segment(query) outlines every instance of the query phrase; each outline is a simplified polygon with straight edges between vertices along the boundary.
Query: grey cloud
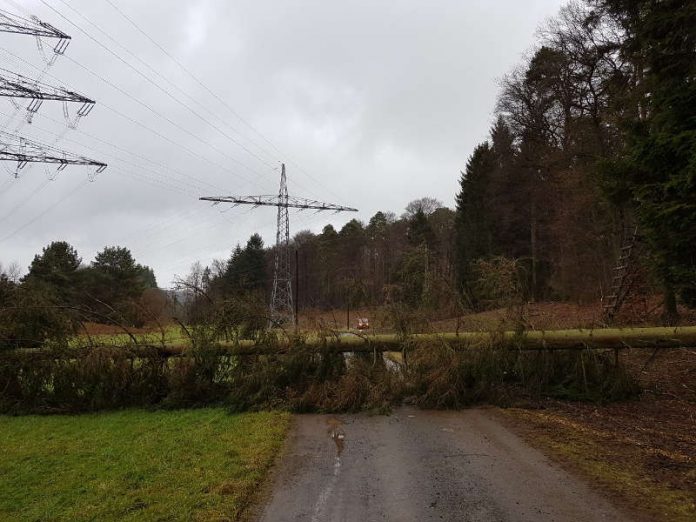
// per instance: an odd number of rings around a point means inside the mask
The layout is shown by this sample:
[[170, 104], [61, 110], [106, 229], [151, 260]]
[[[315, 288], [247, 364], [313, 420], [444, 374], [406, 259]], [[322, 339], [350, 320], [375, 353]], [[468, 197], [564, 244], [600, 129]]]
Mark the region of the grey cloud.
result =
[[[32, 0], [22, 6], [74, 36], [67, 53], [49, 71], [66, 85], [98, 100], [95, 111], [55, 146], [105, 160], [111, 165], [99, 179], [80, 188], [60, 205], [55, 205], [87, 177], [83, 168], [70, 168], [45, 187], [43, 167], [28, 169], [9, 191], [2, 187], [7, 175], [0, 171], [0, 217], [19, 203], [25, 202], [0, 225], [0, 238], [37, 219], [0, 245], [0, 262], [28, 265], [33, 255], [53, 238], [71, 241], [87, 261], [106, 244], [130, 246], [140, 262], [154, 267], [161, 284], [168, 285], [174, 274], [184, 274], [195, 259], [205, 263], [223, 256], [257, 230], [268, 244], [275, 240], [273, 211], [233, 209], [223, 213], [196, 200], [197, 195], [224, 193], [271, 193], [277, 190], [278, 161], [288, 161], [289, 187], [295, 194], [358, 206], [365, 221], [378, 209], [400, 212], [409, 200], [429, 194], [452, 206], [459, 172], [475, 144], [485, 137], [491, 121], [498, 81], [533, 43], [536, 27], [560, 8], [560, 0], [535, 1], [328, 1], [324, 0], [268, 1], [114, 0], [116, 4], [284, 153], [280, 153], [246, 127], [114, 11], [104, 0], [64, 0], [167, 78], [167, 83], [154, 75], [58, 0], [45, 1], [175, 96], [185, 99], [173, 86], [177, 85], [206, 108], [184, 101], [254, 153], [254, 157], [169, 98], [43, 4]], [[21, 131], [46, 143], [63, 131], [61, 106], [46, 102], [33, 126], [25, 125]], [[42, 63], [31, 38], [0, 34], [0, 46], [41, 67]], [[353, 215], [292, 214], [293, 231], [308, 228], [317, 231], [328, 221], [339, 227]], [[81, 65], [103, 77], [187, 130], [179, 130], [84, 70]], [[112, 112], [116, 109], [182, 146], [176, 146]], [[155, 162], [156, 166], [112, 148], [100, 139]], [[17, 67], [1, 52], [2, 67]], [[201, 159], [181, 150], [183, 145], [207, 159]], [[4, 102], [0, 112], [9, 113], [13, 106]], [[36, 219], [51, 204], [55, 208]]]

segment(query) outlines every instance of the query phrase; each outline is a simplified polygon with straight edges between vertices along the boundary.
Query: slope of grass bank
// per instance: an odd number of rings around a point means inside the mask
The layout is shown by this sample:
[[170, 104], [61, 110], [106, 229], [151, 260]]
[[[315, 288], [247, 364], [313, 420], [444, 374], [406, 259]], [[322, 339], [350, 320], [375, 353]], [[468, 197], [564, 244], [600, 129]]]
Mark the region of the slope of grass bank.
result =
[[290, 420], [287, 414], [270, 412], [232, 415], [220, 408], [161, 412], [131, 410], [93, 415], [0, 417], [0, 438], [4, 452], [0, 461], [0, 519], [4, 521], [169, 520], [236, 520], [249, 502], [281, 445]]

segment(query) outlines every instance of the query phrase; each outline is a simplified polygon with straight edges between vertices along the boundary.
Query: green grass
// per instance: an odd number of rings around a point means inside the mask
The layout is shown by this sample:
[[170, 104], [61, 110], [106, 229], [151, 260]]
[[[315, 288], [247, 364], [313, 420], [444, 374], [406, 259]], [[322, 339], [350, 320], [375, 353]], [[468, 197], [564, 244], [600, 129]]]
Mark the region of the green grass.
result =
[[0, 521], [99, 521], [122, 520], [153, 521], [204, 520], [235, 520], [251, 499], [282, 444], [290, 419], [287, 414], [274, 412], [231, 415], [221, 408], [160, 412], [134, 410], [92, 415], [39, 417], [0, 417], [0, 440], [3, 446], [0, 461]]
[[[73, 339], [71, 344], [74, 346], [81, 346], [85, 344], [90, 337], [93, 343], [118, 346], [121, 345], [128, 345], [132, 343], [131, 337], [125, 332], [118, 333], [98, 334], [93, 334], [88, 337], [85, 333], [81, 333]], [[178, 325], [170, 325], [164, 326], [164, 344], [187, 343], [189, 339]], [[163, 332], [157, 329], [146, 333], [134, 333], [133, 335], [139, 344], [151, 344], [158, 345], [162, 343]]]
[[[542, 341], [551, 343], [576, 342], [598, 343], [605, 342], [613, 343], [620, 346], [624, 343], [639, 346], [651, 341], [670, 339], [679, 339], [690, 345], [696, 343], [696, 326], [674, 327], [607, 328], [585, 329], [525, 330], [522, 335], [532, 343]], [[411, 339], [417, 341], [436, 341], [457, 342], [462, 340], [474, 343], [479, 342], [488, 343], [491, 335], [499, 337], [512, 338], [519, 337], [516, 331], [499, 331], [494, 328], [489, 331], [471, 331], [424, 333], [410, 335]], [[161, 331], [133, 334], [139, 344], [165, 345], [170, 346], [188, 346], [190, 341], [177, 325], [167, 325], [164, 330], [164, 340]], [[359, 335], [340, 337], [340, 343], [344, 345], [364, 345], [364, 337], [376, 342], [398, 344], [402, 341], [400, 336], [392, 333], [376, 333], [364, 332]], [[94, 343], [118, 346], [129, 345], [133, 341], [126, 333], [92, 334], [91, 339]], [[305, 341], [310, 345], [321, 343], [325, 339], [316, 332], [304, 332]], [[256, 342], [248, 339], [237, 342], [221, 342], [222, 345], [239, 345], [250, 348]], [[72, 340], [71, 345], [77, 347], [85, 344], [87, 337], [83, 334]]]

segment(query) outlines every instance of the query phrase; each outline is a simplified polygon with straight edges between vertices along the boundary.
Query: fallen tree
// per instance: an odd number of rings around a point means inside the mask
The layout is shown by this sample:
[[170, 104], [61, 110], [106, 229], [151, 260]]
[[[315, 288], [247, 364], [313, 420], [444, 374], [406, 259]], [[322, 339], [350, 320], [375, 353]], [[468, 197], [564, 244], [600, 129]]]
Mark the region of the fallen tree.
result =
[[[204, 348], [210, 354], [245, 356], [243, 355], [265, 355], [289, 353], [301, 346], [321, 352], [346, 353], [362, 353], [402, 351], [412, 346], [428, 344], [444, 344], [457, 351], [463, 351], [490, 348], [530, 351], [587, 350], [658, 349], [696, 348], [696, 326], [682, 327], [621, 328], [584, 330], [580, 329], [518, 332], [507, 331], [495, 332], [466, 332], [424, 333], [405, 336], [394, 334], [371, 334], [337, 333], [319, 337], [266, 338], [262, 341], [242, 340], [212, 343]], [[196, 343], [168, 344], [137, 344], [134, 337], [134, 343], [125, 346], [103, 345], [91, 345], [90, 349], [109, 348], [124, 348], [134, 357], [168, 357], [185, 355], [197, 348]], [[62, 351], [35, 349], [12, 351], [40, 358], [42, 354], [52, 358], [74, 356], [76, 348]]]
[[[266, 331], [264, 340], [220, 343], [213, 337], [193, 332], [187, 344], [139, 344], [136, 336], [130, 345], [75, 346], [56, 343], [39, 348], [0, 351], [0, 413], [89, 411], [140, 406], [183, 407], [227, 402], [233, 411], [282, 407], [297, 411], [351, 411], [387, 408], [407, 396], [423, 407], [455, 408], [474, 403], [510, 404], [521, 398], [550, 397], [597, 401], [619, 400], [637, 395], [639, 386], [626, 365], [619, 364], [619, 350], [631, 348], [660, 350], [681, 347], [696, 347], [696, 327], [673, 329], [651, 329], [533, 332], [481, 332], [398, 335], [360, 335], [340, 333], [311, 338], [281, 338]], [[388, 364], [379, 353], [401, 351], [404, 358], [394, 357], [399, 364]], [[355, 356], [342, 357], [347, 351]]]
[[[696, 348], [696, 326], [676, 328], [666, 327], [617, 329], [531, 331], [521, 333], [509, 331], [499, 332], [458, 332], [413, 334], [406, 336], [395, 334], [372, 334], [338, 333], [330, 336], [303, 338], [291, 338], [268, 342], [258, 342], [250, 340], [241, 340], [233, 342], [219, 342], [216, 348], [221, 354], [240, 355], [258, 355], [290, 352], [298, 344], [331, 352], [342, 353], [384, 351], [401, 351], [405, 346], [433, 343], [446, 344], [457, 350], [467, 350], [493, 347], [520, 350], [573, 350], [596, 349], [623, 349], [634, 348], [647, 349]], [[191, 349], [190, 343], [150, 347], [172, 355], [184, 354]]]

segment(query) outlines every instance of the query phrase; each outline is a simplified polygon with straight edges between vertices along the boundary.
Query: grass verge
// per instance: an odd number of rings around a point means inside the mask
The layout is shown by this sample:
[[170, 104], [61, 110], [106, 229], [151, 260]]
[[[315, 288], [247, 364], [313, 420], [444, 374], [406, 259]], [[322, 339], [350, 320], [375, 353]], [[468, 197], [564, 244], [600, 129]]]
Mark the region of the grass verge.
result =
[[[650, 519], [678, 522], [696, 520], [696, 471], [694, 459], [689, 450], [691, 444], [689, 430], [685, 428], [685, 436], [672, 432], [661, 439], [651, 427], [658, 425], [646, 410], [642, 413], [647, 417], [646, 426], [642, 426], [623, 406], [618, 406], [616, 411], [606, 412], [594, 410], [584, 415], [574, 409], [570, 411], [508, 409], [501, 410], [528, 442], [587, 477], [589, 482], [634, 508], [648, 514]], [[672, 438], [681, 444], [673, 444]], [[634, 403], [641, 409], [640, 403]]]
[[268, 412], [232, 415], [219, 408], [152, 412], [140, 410], [73, 416], [50, 416], [0, 417], [0, 438], [3, 444], [3, 454], [0, 465], [0, 520], [7, 521], [168, 520], [237, 520], [250, 501], [280, 448], [290, 421], [288, 413]]

